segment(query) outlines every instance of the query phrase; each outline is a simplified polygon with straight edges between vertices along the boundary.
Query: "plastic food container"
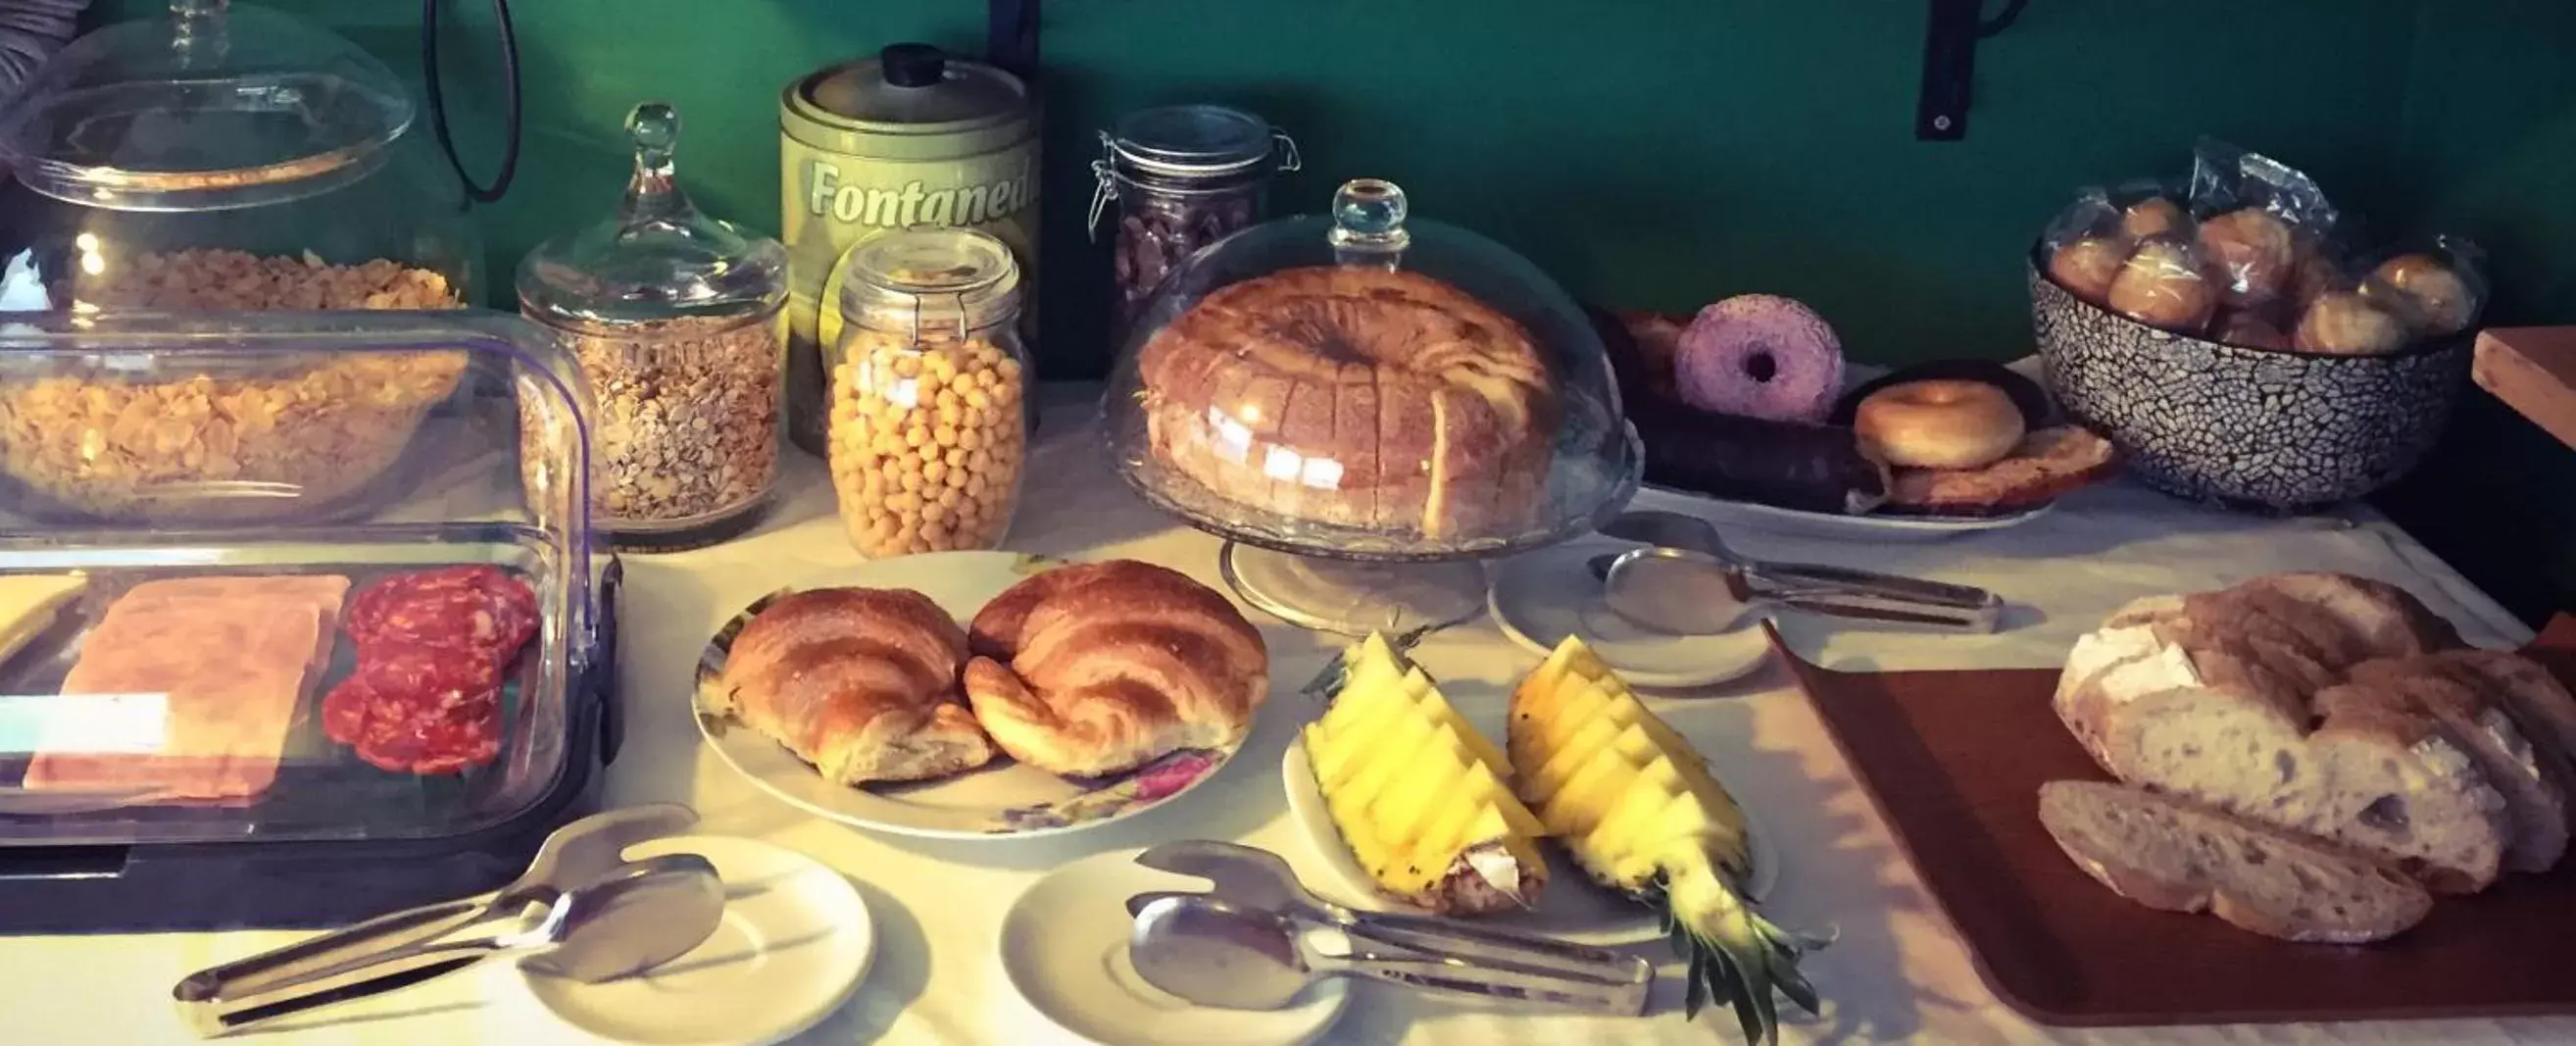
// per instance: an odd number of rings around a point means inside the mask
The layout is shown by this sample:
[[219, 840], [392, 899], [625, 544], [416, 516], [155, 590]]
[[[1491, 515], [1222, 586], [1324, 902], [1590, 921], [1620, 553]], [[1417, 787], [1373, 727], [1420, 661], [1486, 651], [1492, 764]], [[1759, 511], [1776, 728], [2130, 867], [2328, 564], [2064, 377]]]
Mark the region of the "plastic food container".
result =
[[890, 234], [857, 246], [845, 262], [840, 306], [846, 321], [831, 360], [828, 458], [841, 516], [853, 544], [872, 559], [919, 552], [998, 548], [1007, 533], [1022, 478], [1027, 425], [1023, 407], [1032, 373], [1016, 327], [1023, 290], [1010, 248], [994, 236], [970, 230], [923, 228]]
[[[289, 505], [262, 522], [161, 527], [132, 520], [64, 524], [24, 512], [26, 501], [0, 498], [0, 584], [12, 592], [0, 677], [10, 725], [0, 749], [0, 860], [14, 892], [0, 919], [7, 932], [341, 924], [403, 906], [490, 890], [516, 873], [545, 831], [570, 815], [612, 741], [607, 613], [614, 566], [592, 556], [580, 433], [589, 399], [577, 367], [538, 331], [512, 316], [459, 313], [69, 319], [0, 324], [0, 377], [47, 374], [96, 382], [157, 381], [164, 375], [313, 372], [324, 358], [354, 374], [396, 371], [439, 358], [456, 390], [420, 418], [419, 469], [366, 512], [326, 514], [293, 508], [316, 491], [277, 491]], [[533, 445], [545, 456], [522, 482], [522, 424], [558, 433]]]
[[[413, 126], [415, 111], [399, 78], [349, 41], [282, 15], [214, 0], [174, 0], [168, 16], [118, 24], [81, 38], [53, 59], [0, 116], [0, 158], [41, 204], [22, 220], [31, 238], [0, 246], [9, 263], [0, 308], [59, 313], [449, 309], [475, 300], [481, 251], [458, 189]], [[193, 373], [162, 366], [12, 374], [0, 388], [0, 472], [45, 499], [48, 512], [116, 520], [227, 522], [346, 510], [349, 498], [387, 478], [424, 413], [447, 396], [463, 366], [454, 355], [430, 354], [215, 361]]]
[[667, 105], [650, 103], [637, 107], [627, 121], [636, 161], [624, 196], [610, 219], [539, 245], [522, 261], [517, 280], [522, 313], [547, 328], [578, 363], [597, 398], [590, 434], [592, 511], [596, 522], [620, 548], [667, 549], [720, 541], [755, 523], [775, 484], [780, 454], [787, 255], [782, 245], [699, 213], [676, 182], [673, 157], [680, 117]]

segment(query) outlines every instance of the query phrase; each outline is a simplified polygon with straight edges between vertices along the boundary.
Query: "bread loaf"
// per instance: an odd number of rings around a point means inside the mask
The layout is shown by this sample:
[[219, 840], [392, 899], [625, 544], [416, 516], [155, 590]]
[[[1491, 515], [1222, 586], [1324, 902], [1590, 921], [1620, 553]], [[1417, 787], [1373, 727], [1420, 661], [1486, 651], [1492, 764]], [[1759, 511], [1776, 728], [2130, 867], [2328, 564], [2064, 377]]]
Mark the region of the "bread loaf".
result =
[[1223, 748], [1241, 740], [1268, 691], [1266, 648], [1258, 631], [1223, 597], [1178, 572], [1149, 564], [1125, 560], [1057, 568], [1021, 581], [987, 604], [972, 621], [965, 689], [976, 716], [999, 746], [1016, 759], [1058, 774], [1092, 777], [1130, 769], [1180, 748]]
[[2150, 599], [2122, 608], [2105, 627], [2078, 640], [2055, 696], [2060, 717], [2100, 764], [2116, 777], [2343, 844], [2399, 866], [2442, 892], [2472, 892], [2494, 881], [2514, 825], [2505, 798], [2463, 739], [2416, 697], [2381, 683], [2346, 681], [2353, 666], [2372, 658], [2418, 656], [2456, 642], [2456, 633], [2410, 596], [2390, 585], [2337, 575], [2286, 574], [2264, 577], [2221, 593]]
[[2359, 856], [2309, 839], [2135, 787], [2100, 782], [2056, 781], [2040, 787], [2038, 816], [2050, 835], [2079, 867], [2115, 892], [2149, 907], [2176, 912], [2207, 911], [2240, 928], [2289, 941], [2355, 943], [2382, 940], [2414, 926], [2429, 912], [2433, 898], [2420, 886]]
[[768, 604], [735, 638], [719, 681], [704, 697], [713, 712], [732, 715], [815, 766], [824, 778], [843, 784], [930, 779], [978, 767], [993, 759], [994, 747], [958, 697], [958, 669], [968, 653], [965, 634], [948, 614], [925, 595], [909, 590], [826, 588], [788, 594]]

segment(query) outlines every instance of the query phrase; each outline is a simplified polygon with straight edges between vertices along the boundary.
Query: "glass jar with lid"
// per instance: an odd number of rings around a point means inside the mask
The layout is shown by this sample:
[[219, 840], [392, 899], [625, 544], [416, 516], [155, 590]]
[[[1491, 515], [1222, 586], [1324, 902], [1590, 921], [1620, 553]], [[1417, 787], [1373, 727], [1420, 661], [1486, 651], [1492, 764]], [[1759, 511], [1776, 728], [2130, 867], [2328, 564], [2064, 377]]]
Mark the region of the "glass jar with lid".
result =
[[549, 330], [580, 364], [598, 405], [590, 422], [593, 516], [621, 548], [654, 549], [687, 547], [724, 539], [755, 523], [775, 483], [780, 454], [787, 255], [781, 244], [699, 212], [676, 181], [674, 159], [681, 119], [667, 104], [647, 103], [634, 108], [626, 125], [634, 148], [634, 168], [616, 211], [604, 221], [539, 244], [521, 263], [516, 280], [522, 313]]
[[55, 310], [225, 311], [451, 307], [476, 302], [482, 255], [461, 188], [418, 128], [411, 95], [388, 68], [347, 39], [282, 14], [220, 0], [171, 0], [167, 14], [106, 27], [76, 40], [42, 68], [13, 104], [0, 110], [0, 162], [43, 203], [0, 253], [26, 256]]
[[1092, 164], [1097, 186], [1088, 222], [1095, 231], [1113, 199], [1119, 212], [1114, 247], [1113, 339], [1127, 330], [1140, 306], [1173, 268], [1195, 251], [1262, 219], [1267, 190], [1276, 173], [1297, 171], [1303, 165], [1294, 140], [1253, 114], [1218, 105], [1194, 104], [1150, 108], [1126, 114], [1100, 136], [1106, 155]]
[[1024, 409], [1033, 375], [1016, 324], [1024, 301], [1020, 270], [1008, 245], [990, 234], [968, 229], [911, 227], [856, 245], [841, 264], [840, 307], [845, 321], [829, 361], [828, 460], [841, 516], [854, 547], [871, 558], [935, 551], [998, 548], [1008, 529], [1021, 483], [1029, 424]]
[[[275, 12], [213, 0], [172, 0], [166, 14], [105, 27], [77, 40], [49, 61], [0, 114], [0, 164], [28, 191], [0, 234], [0, 309], [59, 314], [448, 309], [475, 302], [482, 254], [461, 189], [415, 124], [415, 107], [401, 81], [351, 41]], [[156, 525], [316, 521], [359, 514], [405, 485], [415, 431], [455, 390], [466, 367], [454, 352], [271, 356], [258, 363], [193, 355], [138, 372], [0, 373], [0, 500], [42, 501], [49, 516]]]

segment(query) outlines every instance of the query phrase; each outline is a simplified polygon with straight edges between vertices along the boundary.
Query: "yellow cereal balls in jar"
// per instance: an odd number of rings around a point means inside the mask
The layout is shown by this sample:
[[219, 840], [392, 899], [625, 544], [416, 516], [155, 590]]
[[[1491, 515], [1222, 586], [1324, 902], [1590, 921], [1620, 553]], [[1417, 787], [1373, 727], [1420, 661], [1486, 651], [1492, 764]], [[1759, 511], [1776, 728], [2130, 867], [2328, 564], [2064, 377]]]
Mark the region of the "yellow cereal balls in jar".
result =
[[998, 548], [1007, 533], [1018, 494], [1027, 435], [1023, 403], [1031, 377], [1013, 327], [1019, 308], [1016, 266], [1000, 241], [970, 230], [918, 229], [884, 235], [853, 249], [841, 301], [845, 323], [829, 370], [828, 460], [842, 520], [854, 547], [872, 559], [922, 552]]

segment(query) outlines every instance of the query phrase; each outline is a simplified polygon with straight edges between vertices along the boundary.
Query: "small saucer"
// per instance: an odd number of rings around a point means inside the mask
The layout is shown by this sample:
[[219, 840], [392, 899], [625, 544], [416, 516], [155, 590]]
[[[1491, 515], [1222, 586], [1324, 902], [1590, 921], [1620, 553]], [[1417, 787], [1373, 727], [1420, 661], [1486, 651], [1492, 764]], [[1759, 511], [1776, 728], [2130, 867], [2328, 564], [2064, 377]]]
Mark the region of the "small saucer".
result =
[[1220, 1041], [1234, 1046], [1294, 1046], [1316, 1040], [1333, 1024], [1348, 1003], [1348, 987], [1341, 977], [1318, 981], [1284, 1009], [1264, 1011], [1201, 1007], [1158, 990], [1141, 979], [1128, 960], [1127, 944], [1134, 922], [1124, 905], [1136, 893], [1159, 890], [1202, 891], [1205, 881], [1154, 870], [1134, 863], [1135, 849], [1101, 854], [1059, 867], [1024, 892], [1005, 917], [999, 942], [1004, 973], [1033, 1008], [1060, 1027], [1086, 1041], [1121, 1046], [1193, 1046]]
[[1488, 598], [1489, 609], [1501, 630], [1513, 641], [1544, 656], [1568, 635], [1580, 635], [1602, 660], [1633, 686], [1660, 689], [1704, 687], [1738, 679], [1762, 667], [1772, 650], [1757, 617], [1748, 615], [1736, 630], [1719, 635], [1677, 636], [1644, 629], [1613, 613], [1602, 598], [1603, 583], [1591, 575], [1587, 563], [1594, 556], [1637, 546], [1595, 539], [1577, 541], [1512, 558], [1499, 564]]
[[861, 896], [848, 878], [800, 853], [758, 840], [721, 836], [687, 836], [651, 841], [629, 850], [630, 857], [693, 852], [709, 858], [723, 878], [728, 898], [722, 924], [706, 942], [674, 961], [641, 975], [593, 985], [529, 972], [525, 978], [532, 995], [559, 1019], [602, 1040], [653, 1046], [764, 1046], [785, 1040], [821, 1022], [850, 998], [872, 963], [875, 941], [871, 917]]

